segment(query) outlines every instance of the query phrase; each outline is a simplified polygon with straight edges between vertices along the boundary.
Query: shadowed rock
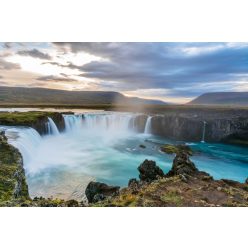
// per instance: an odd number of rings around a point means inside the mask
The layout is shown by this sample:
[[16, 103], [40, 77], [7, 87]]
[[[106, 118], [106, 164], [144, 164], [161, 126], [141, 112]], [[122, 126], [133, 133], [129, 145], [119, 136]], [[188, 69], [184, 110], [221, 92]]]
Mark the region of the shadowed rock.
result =
[[184, 152], [179, 152], [181, 153], [177, 153], [176, 157], [174, 158], [173, 163], [171, 170], [167, 173], [167, 176], [184, 175], [191, 175], [197, 173], [195, 172], [199, 172], [198, 170], [195, 166], [193, 162], [189, 159], [189, 157], [188, 153]]
[[248, 177], [245, 182], [247, 185], [248, 183]]
[[141, 181], [151, 182], [152, 181], [164, 176], [164, 173], [161, 168], [156, 165], [156, 162], [152, 161], [153, 160], [148, 160], [146, 159], [138, 168], [139, 173], [140, 171], [139, 177]]
[[85, 193], [89, 203], [94, 203], [105, 199], [108, 197], [110, 197], [118, 195], [120, 187], [118, 186], [109, 186], [106, 184], [98, 182], [90, 182], [87, 187], [85, 191]]

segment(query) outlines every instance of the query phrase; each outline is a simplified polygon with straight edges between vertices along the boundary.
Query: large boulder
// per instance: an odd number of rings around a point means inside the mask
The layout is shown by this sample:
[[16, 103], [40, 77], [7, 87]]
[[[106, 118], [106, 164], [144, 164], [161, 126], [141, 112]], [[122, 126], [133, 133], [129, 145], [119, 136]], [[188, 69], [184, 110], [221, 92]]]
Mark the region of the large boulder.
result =
[[93, 182], [93, 181], [89, 183], [85, 191], [85, 193], [89, 203], [94, 203], [105, 199], [108, 197], [110, 197], [118, 195], [120, 187], [118, 186], [110, 186], [106, 184], [98, 182]]
[[248, 177], [245, 181], [246, 184], [248, 184]]
[[171, 170], [167, 173], [167, 176], [184, 175], [192, 175], [198, 172], [199, 172], [194, 163], [189, 159], [189, 155], [187, 152], [183, 151], [184, 152], [177, 153], [176, 157], [174, 158], [173, 163]]
[[140, 171], [139, 177], [141, 181], [151, 182], [152, 181], [164, 176], [164, 173], [161, 168], [157, 166], [155, 161], [149, 160], [146, 159], [138, 168], [139, 173]]

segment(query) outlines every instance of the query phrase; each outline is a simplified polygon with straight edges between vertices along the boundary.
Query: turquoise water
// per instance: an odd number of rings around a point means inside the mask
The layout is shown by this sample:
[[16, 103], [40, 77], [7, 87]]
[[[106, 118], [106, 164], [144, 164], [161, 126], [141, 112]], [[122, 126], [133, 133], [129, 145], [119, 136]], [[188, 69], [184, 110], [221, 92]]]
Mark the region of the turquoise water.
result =
[[[41, 195], [46, 197], [53, 196], [65, 198], [74, 198], [76, 194], [80, 200], [84, 191], [89, 181], [94, 180], [108, 183], [113, 185], [126, 186], [130, 178], [138, 178], [138, 167], [145, 159], [154, 160], [166, 173], [170, 170], [175, 155], [171, 155], [163, 153], [159, 149], [161, 144], [174, 144], [183, 143], [169, 140], [146, 133], [136, 133], [134, 127], [130, 126], [133, 122], [134, 115], [121, 113], [86, 113], [83, 119], [81, 115], [71, 115], [65, 116], [66, 131], [59, 133], [51, 119], [46, 125], [50, 125], [48, 135], [40, 136], [33, 128], [9, 128], [7, 134], [9, 138], [9, 142], [19, 149], [24, 159], [24, 166], [31, 196]], [[216, 179], [225, 178], [244, 182], [248, 175], [248, 148], [246, 147], [218, 144], [200, 143], [188, 143], [195, 154], [190, 158], [195, 164], [198, 169], [208, 172]], [[140, 147], [141, 144], [147, 147], [144, 149]], [[149, 125], [144, 129], [149, 131]]]
[[[132, 138], [125, 140], [125, 142], [114, 147], [116, 155], [112, 157], [101, 165], [104, 170], [109, 171], [109, 176], [105, 177], [103, 176], [98, 179], [110, 183], [121, 185], [127, 185], [127, 178], [138, 177], [137, 166], [145, 159], [153, 159], [166, 173], [170, 170], [175, 155], [164, 154], [159, 151], [159, 145], [155, 143], [162, 143], [177, 144], [177, 142], [150, 135], [150, 136], [139, 135], [132, 139]], [[194, 153], [191, 159], [199, 170], [205, 171], [211, 174], [216, 179], [221, 179], [223, 178], [235, 180], [242, 182], [248, 177], [248, 150], [246, 147], [221, 144], [200, 143], [188, 143]], [[143, 149], [138, 146], [143, 143], [147, 148]], [[149, 142], [145, 141], [148, 139]]]

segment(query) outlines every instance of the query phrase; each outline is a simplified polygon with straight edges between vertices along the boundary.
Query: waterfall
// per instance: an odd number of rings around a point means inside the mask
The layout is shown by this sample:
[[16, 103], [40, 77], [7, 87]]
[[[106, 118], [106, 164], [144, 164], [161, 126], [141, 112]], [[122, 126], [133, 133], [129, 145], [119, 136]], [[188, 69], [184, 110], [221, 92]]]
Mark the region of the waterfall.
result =
[[115, 132], [115, 133], [129, 131], [133, 131], [134, 127], [134, 120], [135, 116], [134, 115], [126, 114], [85, 114], [84, 117], [84, 121], [83, 121], [85, 128], [98, 130]]
[[202, 138], [201, 142], [204, 143], [205, 143], [205, 137], [206, 125], [206, 121], [203, 121], [203, 129]]
[[83, 116], [81, 115], [63, 115], [65, 124], [65, 128], [66, 132], [71, 131], [82, 128], [83, 120]]
[[47, 126], [48, 130], [48, 134], [55, 134], [55, 135], [59, 134], [59, 131], [56, 125], [52, 119], [53, 118], [48, 117], [48, 121]]
[[35, 154], [38, 146], [40, 145], [42, 139], [40, 135], [37, 131], [32, 128], [8, 128], [5, 132], [7, 139], [8, 137], [8, 142], [15, 147], [20, 151], [23, 157], [24, 164], [27, 164]]
[[146, 123], [144, 131], [145, 134], [151, 134], [151, 130], [152, 132], [151, 128], [151, 124], [152, 116], [149, 116], [146, 121]]

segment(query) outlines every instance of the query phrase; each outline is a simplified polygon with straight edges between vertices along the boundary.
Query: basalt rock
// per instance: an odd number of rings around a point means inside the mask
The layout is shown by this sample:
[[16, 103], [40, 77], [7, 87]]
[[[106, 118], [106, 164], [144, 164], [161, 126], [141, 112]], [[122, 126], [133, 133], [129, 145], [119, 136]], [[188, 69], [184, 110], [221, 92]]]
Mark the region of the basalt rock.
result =
[[129, 128], [133, 128], [136, 132], [143, 133], [145, 128], [146, 123], [148, 116], [146, 115], [140, 115], [136, 116], [133, 120], [133, 122], [130, 122], [130, 125], [133, 125]]
[[216, 110], [212, 109], [206, 110], [200, 109], [190, 111], [184, 110], [176, 111], [159, 115], [154, 115], [151, 121], [152, 131], [153, 134], [163, 136], [170, 139], [179, 140], [190, 142], [198, 142], [202, 140], [203, 136], [204, 126], [205, 121], [205, 127], [204, 140], [207, 142], [224, 142], [228, 143], [237, 144], [248, 145], [248, 110], [224, 110], [226, 109]]
[[118, 186], [110, 186], [106, 184], [98, 182], [90, 182], [87, 187], [85, 191], [85, 193], [89, 203], [95, 203], [99, 201], [103, 200], [109, 197], [115, 196], [119, 194], [119, 191], [120, 187]]
[[172, 167], [170, 171], [165, 175], [171, 177], [169, 176], [182, 175], [193, 175], [198, 172], [199, 172], [195, 165], [189, 158], [189, 157], [188, 153], [184, 152], [179, 152], [181, 153], [177, 153], [176, 157], [174, 158]]
[[147, 160], [147, 158], [138, 168], [139, 173], [140, 171], [139, 177], [141, 181], [151, 182], [152, 181], [164, 176], [164, 173], [161, 168], [156, 165], [156, 162], [155, 162], [151, 160]]

